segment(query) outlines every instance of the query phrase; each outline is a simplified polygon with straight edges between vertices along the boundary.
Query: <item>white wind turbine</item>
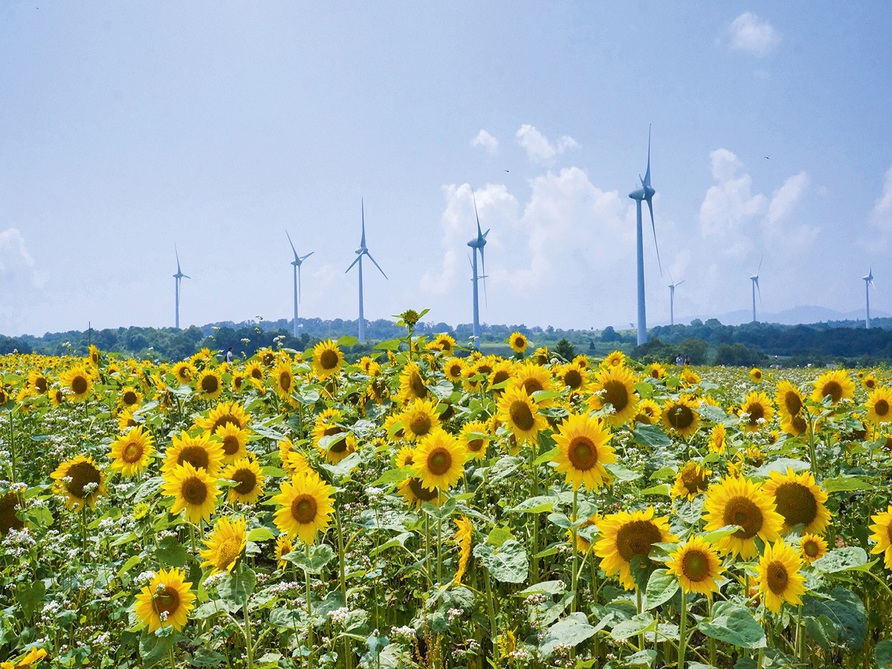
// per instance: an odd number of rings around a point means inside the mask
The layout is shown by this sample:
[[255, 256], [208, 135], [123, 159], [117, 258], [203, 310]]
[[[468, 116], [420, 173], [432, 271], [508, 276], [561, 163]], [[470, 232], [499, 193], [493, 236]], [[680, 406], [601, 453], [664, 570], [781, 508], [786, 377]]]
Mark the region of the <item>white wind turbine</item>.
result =
[[[477, 236], [466, 244], [472, 248], [473, 257], [472, 264], [473, 308], [473, 335], [478, 349], [481, 333], [479, 317], [479, 299], [478, 280], [482, 278], [485, 292], [485, 264], [484, 247], [487, 242], [486, 238], [490, 230], [482, 232], [477, 210], [476, 199], [472, 192], [474, 200], [474, 205], [477, 228]], [[482, 275], [478, 275], [478, 253], [479, 251]]]
[[184, 278], [192, 278], [182, 273], [176, 245], [175, 246], [175, 251], [177, 263], [177, 272], [173, 276], [175, 279], [175, 328], [180, 329], [180, 290], [181, 280]]
[[299, 256], [287, 230], [286, 235], [288, 239], [294, 255], [294, 259], [291, 263], [293, 267], [293, 322], [293, 335], [296, 339], [298, 335], [298, 304], [300, 296], [300, 269], [302, 262], [315, 253], [311, 252], [303, 256]]
[[362, 260], [363, 254], [368, 257], [386, 279], [388, 278], [379, 265], [370, 254], [366, 244], [364, 217], [364, 200], [362, 203], [362, 230], [360, 247], [355, 251], [357, 257], [344, 272], [347, 273], [353, 266], [358, 264], [359, 284], [359, 310], [358, 339], [360, 343], [365, 343], [365, 328], [363, 298], [363, 283]]
[[670, 325], [674, 325], [674, 295], [676, 287], [684, 283], [684, 279], [677, 282], [673, 282], [668, 285], [670, 292]]
[[752, 305], [753, 315], [752, 322], [757, 322], [756, 305], [756, 294], [758, 291], [760, 303], [761, 303], [761, 294], [759, 284], [759, 274], [764, 256], [762, 256], [756, 273], [750, 276], [750, 279], [752, 283]]
[[651, 140], [649, 126], [647, 168], [644, 178], [639, 177], [642, 187], [629, 194], [630, 198], [636, 201], [637, 224], [636, 229], [637, 273], [637, 342], [639, 346], [647, 341], [646, 313], [645, 298], [642, 219], [642, 201], [646, 201], [650, 214], [660, 274], [662, 276], [661, 262], [656, 237], [652, 201], [655, 191], [651, 186], [650, 171], [650, 158]]
[[870, 314], [870, 303], [869, 299], [870, 293], [870, 288], [874, 279], [872, 272], [872, 267], [871, 267], [868, 275], [863, 277], [865, 284], [866, 313], [866, 329], [871, 329]]

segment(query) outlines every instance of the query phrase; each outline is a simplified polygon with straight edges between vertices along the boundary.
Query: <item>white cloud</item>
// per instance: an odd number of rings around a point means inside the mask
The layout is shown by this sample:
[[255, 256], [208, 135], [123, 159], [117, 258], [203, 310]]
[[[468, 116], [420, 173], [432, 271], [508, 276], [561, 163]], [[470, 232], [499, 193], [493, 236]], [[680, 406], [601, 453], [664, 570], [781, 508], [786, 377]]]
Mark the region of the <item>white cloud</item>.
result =
[[700, 209], [700, 227], [703, 235], [721, 243], [724, 250], [730, 255], [739, 257], [749, 249], [752, 230], [746, 223], [753, 223], [767, 211], [769, 201], [763, 194], [752, 194], [752, 177], [745, 172], [743, 164], [733, 152], [723, 148], [710, 152], [710, 160], [712, 176], [717, 183], [709, 188]]
[[869, 221], [876, 230], [876, 234], [870, 235], [869, 240], [866, 244], [869, 248], [886, 248], [892, 235], [892, 166], [885, 173], [882, 195], [875, 202], [869, 216]]
[[475, 137], [471, 141], [471, 147], [482, 147], [488, 154], [493, 155], [497, 152], [499, 145], [498, 139], [484, 129], [481, 129]]
[[809, 183], [809, 176], [804, 171], [791, 177], [779, 188], [774, 192], [769, 205], [766, 223], [769, 230], [777, 227], [790, 212], [800, 201]]
[[744, 12], [733, 21], [730, 26], [731, 40], [731, 48], [748, 52], [758, 56], [765, 56], [778, 46], [781, 40], [780, 34], [769, 22], [760, 20], [757, 15], [751, 12]]
[[41, 289], [45, 282], [45, 277], [35, 269], [35, 263], [19, 230], [15, 228], [10, 228], [0, 232], [0, 276], [6, 286], [14, 286], [18, 288], [27, 287]]
[[556, 143], [552, 144], [547, 137], [530, 124], [524, 124], [517, 131], [516, 138], [519, 145], [525, 150], [530, 161], [535, 164], [548, 165], [553, 164], [555, 157], [570, 149], [579, 148], [579, 144], [571, 137], [566, 135], [559, 137]]

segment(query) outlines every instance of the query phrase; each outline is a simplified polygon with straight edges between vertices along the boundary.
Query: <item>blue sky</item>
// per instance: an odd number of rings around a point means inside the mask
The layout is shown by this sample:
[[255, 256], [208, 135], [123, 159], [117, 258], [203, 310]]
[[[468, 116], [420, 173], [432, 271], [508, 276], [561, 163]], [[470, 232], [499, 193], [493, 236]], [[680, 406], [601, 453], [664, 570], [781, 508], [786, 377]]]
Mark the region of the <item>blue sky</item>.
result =
[[344, 273], [359, 242], [360, 204], [364, 198], [369, 248], [390, 279], [366, 269], [366, 317], [387, 318], [407, 308], [431, 308], [428, 319], [454, 324], [471, 322], [471, 284], [466, 242], [475, 234], [472, 191], [486, 230], [487, 299], [480, 309], [483, 322], [583, 328], [626, 327], [635, 319], [634, 202], [628, 198], [645, 168], [648, 124], [653, 124], [652, 171], [657, 234], [664, 269], [660, 276], [650, 232], [644, 237], [649, 325], [669, 322], [669, 280], [686, 281], [675, 293], [677, 322], [750, 309], [750, 277], [762, 260], [760, 313], [816, 304], [846, 313], [864, 308], [864, 276], [872, 265], [877, 287], [870, 300], [874, 312], [889, 310], [892, 279], [886, 271], [892, 227], [892, 97], [889, 92], [891, 14], [886, 3], [455, 2], [451, 3], [33, 2], [0, 4], [0, 332], [7, 334], [173, 323], [175, 243], [185, 272], [181, 308], [182, 324], [291, 317], [291, 258], [286, 228], [301, 253], [316, 252], [303, 266], [301, 317], [356, 318], [357, 275]]

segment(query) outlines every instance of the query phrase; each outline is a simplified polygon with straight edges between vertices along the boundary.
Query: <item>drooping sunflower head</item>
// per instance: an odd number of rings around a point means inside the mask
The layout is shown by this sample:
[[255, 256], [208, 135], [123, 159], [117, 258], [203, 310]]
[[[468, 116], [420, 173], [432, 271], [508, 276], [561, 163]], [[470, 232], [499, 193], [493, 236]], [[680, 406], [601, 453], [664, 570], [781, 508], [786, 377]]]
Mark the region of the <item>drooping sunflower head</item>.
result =
[[807, 471], [798, 474], [789, 468], [784, 475], [777, 471], [771, 472], [770, 478], [763, 486], [765, 491], [774, 498], [777, 512], [784, 518], [782, 531], [785, 535], [797, 526], [801, 525], [804, 533], [821, 533], [830, 522], [831, 515], [826, 506], [828, 496], [826, 492], [816, 481], [812, 473]]
[[872, 532], [871, 539], [877, 544], [871, 550], [871, 554], [883, 554], [885, 567], [892, 570], [892, 505], [889, 505], [886, 511], [870, 516], [873, 523], [869, 528]]
[[509, 427], [518, 442], [531, 441], [535, 440], [540, 432], [547, 427], [547, 420], [540, 414], [538, 405], [526, 392], [522, 386], [512, 385], [499, 397], [497, 414], [500, 421]]
[[764, 392], [756, 391], [752, 391], [747, 395], [741, 410], [740, 416], [742, 425], [746, 432], [753, 432], [757, 431], [765, 425], [770, 423], [774, 416], [774, 409], [770, 399]]
[[490, 434], [488, 424], [482, 421], [469, 421], [462, 426], [460, 437], [461, 442], [468, 453], [470, 458], [477, 460], [483, 460], [486, 456], [487, 447], [492, 438]]
[[670, 532], [668, 517], [654, 517], [654, 508], [650, 506], [647, 510], [630, 512], [623, 511], [605, 516], [599, 524], [599, 538], [595, 544], [594, 552], [601, 559], [601, 567], [608, 576], [617, 575], [625, 590], [633, 590], [636, 586], [631, 571], [632, 561], [637, 557], [646, 559], [654, 543], [674, 542], [678, 539]]
[[21, 507], [21, 502], [18, 495], [14, 491], [9, 491], [0, 497], [0, 538], [5, 537], [10, 530], [14, 530], [18, 531], [24, 529], [24, 522], [16, 515]]
[[459, 548], [459, 562], [456, 574], [453, 581], [456, 584], [460, 584], [470, 561], [473, 536], [473, 526], [470, 520], [467, 516], [463, 515], [455, 520], [456, 529], [453, 540]]
[[54, 481], [53, 491], [64, 497], [68, 508], [79, 510], [85, 505], [93, 508], [96, 500], [107, 492], [105, 484], [105, 475], [91, 456], [78, 455], [75, 458], [62, 462], [50, 476]]
[[842, 400], [847, 399], [851, 399], [854, 393], [854, 383], [849, 376], [844, 370], [832, 370], [823, 374], [817, 379], [811, 396], [812, 400], [819, 403], [824, 401], [825, 397], [830, 397], [830, 404], [837, 404]]
[[709, 478], [711, 471], [706, 469], [696, 462], [690, 461], [681, 468], [676, 476], [671, 492], [672, 497], [682, 499], [693, 500], [701, 493], [706, 491], [709, 486]]
[[203, 560], [201, 567], [211, 567], [210, 575], [226, 572], [231, 573], [239, 557], [244, 553], [247, 542], [246, 521], [244, 517], [240, 517], [234, 520], [227, 518], [221, 518], [217, 520], [211, 533], [205, 541], [206, 548], [199, 552]]
[[590, 491], [597, 490], [611, 479], [604, 465], [615, 462], [616, 456], [613, 448], [608, 441], [613, 437], [608, 427], [599, 419], [584, 413], [582, 414], [570, 414], [560, 426], [554, 437], [557, 452], [554, 458], [559, 473], [565, 472], [567, 481], [576, 491], [581, 485]]
[[174, 499], [171, 511], [175, 516], [184, 511], [185, 519], [196, 524], [202, 520], [209, 520], [216, 506], [216, 500], [219, 495], [216, 477], [211, 475], [204, 468], [197, 468], [187, 461], [163, 475], [165, 482], [162, 486], [163, 494]]
[[721, 576], [724, 570], [719, 555], [714, 546], [698, 536], [692, 536], [676, 550], [670, 554], [670, 559], [667, 563], [668, 572], [674, 574], [678, 579], [680, 585], [685, 592], [708, 595], [718, 592], [719, 587], [715, 580]]
[[800, 542], [800, 552], [802, 559], [809, 564], [822, 557], [828, 552], [828, 546], [826, 540], [818, 534], [806, 533], [802, 535]]
[[194, 437], [185, 431], [181, 431], [180, 435], [172, 437], [171, 446], [167, 449], [161, 471], [164, 477], [176, 467], [188, 463], [197, 469], [204, 469], [212, 476], [217, 476], [224, 460], [224, 452], [221, 442], [211, 438], [205, 431]]
[[221, 473], [221, 478], [235, 482], [235, 486], [231, 487], [228, 492], [228, 499], [231, 503], [254, 504], [264, 492], [265, 478], [259, 465], [253, 457], [244, 457], [231, 463]]
[[278, 494], [273, 499], [281, 508], [275, 512], [274, 521], [279, 530], [292, 538], [298, 537], [303, 543], [308, 545], [314, 542], [317, 533], [326, 529], [330, 521], [330, 517], [334, 511], [333, 504], [334, 489], [323, 481], [313, 470], [300, 471], [288, 481], [283, 483]]
[[772, 544], [767, 545], [759, 563], [759, 585], [762, 598], [767, 609], [775, 613], [779, 613], [784, 602], [794, 605], [801, 605], [801, 595], [805, 593], [804, 578], [800, 572], [802, 565], [802, 561], [799, 555], [793, 547], [786, 544], [782, 539]]
[[804, 401], [800, 390], [788, 380], [783, 380], [778, 383], [775, 398], [777, 404], [782, 417], [790, 417], [799, 415], [804, 406]]
[[632, 420], [637, 414], [638, 397], [635, 391], [634, 385], [637, 380], [634, 374], [627, 368], [623, 366], [601, 368], [596, 374], [595, 378], [590, 387], [592, 394], [590, 400], [590, 405], [593, 410], [605, 410], [604, 420], [613, 427], [623, 425]]
[[318, 343], [313, 349], [312, 356], [312, 365], [313, 371], [319, 379], [327, 379], [338, 375], [343, 365], [344, 359], [343, 353], [337, 345], [331, 340], [327, 340]]
[[112, 460], [111, 467], [126, 476], [134, 476], [146, 470], [154, 453], [154, 440], [151, 433], [145, 431], [143, 426], [139, 425], [130, 429], [112, 442], [109, 456]]
[[683, 438], [687, 438], [695, 434], [699, 428], [700, 422], [700, 417], [693, 400], [683, 397], [681, 397], [676, 400], [669, 400], [664, 404], [662, 414], [662, 420], [665, 427]]
[[169, 570], [161, 569], [136, 596], [135, 613], [141, 624], [148, 626], [149, 633], [153, 633], [162, 627], [170, 626], [180, 631], [187, 623], [189, 614], [194, 606], [196, 596], [191, 590], [192, 582], [185, 582], [186, 574], [184, 570], [173, 568]]
[[878, 424], [892, 422], [892, 389], [881, 387], [877, 387], [869, 393], [869, 395], [866, 406], [867, 411], [866, 415], [866, 419], [874, 424]]
[[705, 515], [705, 527], [707, 531], [717, 530], [729, 525], [736, 525], [741, 528], [734, 533], [716, 541], [716, 549], [723, 554], [730, 553], [748, 560], [759, 552], [754, 541], [757, 536], [766, 542], [779, 540], [784, 518], [776, 511], [775, 504], [771, 496], [760, 484], [743, 477], [729, 477], [709, 487], [704, 505]]
[[439, 427], [440, 422], [437, 413], [437, 404], [436, 399], [415, 399], [408, 404], [402, 412], [402, 420], [406, 437], [411, 441], [417, 441]]
[[424, 487], [431, 489], [447, 490], [460, 480], [464, 472], [464, 464], [468, 454], [456, 438], [438, 427], [419, 441], [413, 457], [414, 474]]
[[513, 351], [518, 354], [523, 354], [529, 346], [529, 341], [520, 331], [515, 331], [508, 337], [507, 341], [512, 350]]

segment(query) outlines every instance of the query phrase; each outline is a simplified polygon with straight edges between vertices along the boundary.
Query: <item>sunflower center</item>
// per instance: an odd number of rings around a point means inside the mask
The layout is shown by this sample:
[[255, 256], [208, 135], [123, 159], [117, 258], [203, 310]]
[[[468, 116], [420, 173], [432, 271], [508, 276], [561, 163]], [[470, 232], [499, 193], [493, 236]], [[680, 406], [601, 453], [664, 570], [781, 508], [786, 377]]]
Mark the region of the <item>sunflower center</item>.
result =
[[709, 560], [707, 554], [699, 550], [690, 550], [684, 556], [682, 562], [682, 570], [685, 576], [692, 582], [698, 582], [706, 579], [709, 575]]
[[814, 521], [818, 513], [818, 503], [810, 489], [799, 483], [792, 482], [782, 484], [776, 489], [775, 496], [777, 510], [784, 518], [786, 524], [792, 528], [800, 523], [807, 527]]
[[181, 494], [184, 500], [191, 506], [199, 506], [204, 503], [208, 496], [208, 489], [206, 483], [198, 477], [191, 477], [183, 481], [181, 488]]
[[529, 379], [524, 379], [522, 383], [526, 392], [530, 397], [535, 392], [544, 390], [542, 383], [538, 379], [532, 378], [527, 378]]
[[770, 563], [767, 569], [767, 584], [770, 590], [776, 595], [781, 595], [786, 591], [789, 581], [789, 576], [786, 568], [780, 561], [775, 561]]
[[808, 426], [806, 420], [800, 415], [796, 415], [790, 422], [790, 424], [797, 436], [804, 434], [807, 430]]
[[122, 395], [122, 400], [125, 405], [130, 406], [137, 402], [137, 394], [133, 391], [127, 391]]
[[97, 488], [101, 480], [101, 473], [95, 466], [88, 462], [78, 462], [70, 467], [67, 472], [67, 476], [71, 479], [67, 486], [68, 492], [73, 496], [79, 499], [84, 499], [89, 495], [83, 489], [90, 484], [96, 484], [97, 486], [90, 494], [94, 494]]
[[459, 364], [453, 364], [448, 368], [447, 373], [451, 378], [460, 378], [462, 371], [462, 366]]
[[240, 421], [231, 414], [224, 414], [216, 419], [211, 428], [211, 433], [215, 433], [219, 427], [224, 427], [231, 424], [239, 427], [240, 429], [242, 426]]
[[339, 358], [336, 352], [330, 349], [326, 349], [321, 352], [319, 359], [320, 367], [325, 370], [332, 370], [337, 367]]
[[4, 536], [10, 529], [20, 530], [24, 527], [24, 523], [20, 520], [16, 514], [18, 506], [18, 500], [16, 494], [12, 492], [8, 492], [4, 496], [0, 497], [0, 536]]
[[568, 458], [575, 469], [579, 470], [588, 471], [597, 465], [598, 461], [598, 450], [596, 446], [590, 438], [583, 435], [573, 437], [568, 448]]
[[563, 380], [566, 386], [573, 390], [580, 388], [583, 384], [583, 378], [581, 373], [576, 369], [571, 369], [566, 372], [563, 377]]
[[88, 385], [86, 378], [82, 376], [78, 375], [73, 378], [70, 385], [71, 389], [74, 393], [79, 395], [85, 393], [87, 389]]
[[[347, 448], [347, 444], [346, 437], [333, 442], [328, 448], [329, 452], [340, 453], [345, 452]], [[339, 427], [331, 427], [326, 429], [322, 432], [324, 436], [330, 436], [344, 433]]]
[[427, 389], [421, 377], [418, 373], [413, 371], [410, 376], [408, 385], [415, 397], [423, 399], [423, 398], [427, 397]]
[[429, 416], [425, 413], [416, 413], [411, 419], [410, 424], [410, 428], [415, 435], [420, 436], [427, 434], [430, 430], [432, 426], [432, 422]]
[[725, 525], [739, 525], [742, 529], [738, 530], [733, 536], [739, 539], [749, 539], [755, 536], [762, 527], [763, 523], [762, 511], [753, 501], [746, 497], [740, 496], [733, 498], [726, 504], [723, 519]]
[[279, 376], [279, 384], [282, 390], [286, 392], [289, 391], [292, 385], [292, 378], [290, 373], [286, 372], [282, 372]]
[[681, 479], [682, 483], [687, 490], [689, 494], [694, 495], [708, 487], [702, 472], [696, 466], [684, 468], [681, 474]]
[[662, 537], [659, 528], [650, 521], [640, 520], [627, 523], [618, 530], [616, 540], [617, 549], [621, 556], [626, 562], [630, 562], [635, 557], [639, 555], [646, 557], [654, 543], [661, 541]]
[[764, 407], [759, 403], [752, 403], [747, 408], [747, 412], [749, 415], [749, 425], [757, 425], [760, 419], [763, 419], [765, 415]]
[[236, 537], [228, 537], [220, 543], [217, 549], [217, 555], [216, 566], [220, 569], [226, 568], [236, 560], [241, 555], [241, 541]]
[[522, 431], [528, 431], [534, 427], [535, 421], [531, 410], [528, 404], [519, 400], [514, 400], [509, 409], [509, 414], [512, 422]]
[[261, 380], [263, 378], [263, 374], [262, 370], [258, 367], [253, 367], [250, 373], [251, 377], [257, 380]]
[[880, 399], [875, 402], [874, 407], [874, 411], [877, 416], [884, 417], [888, 415], [890, 410], [890, 406], [888, 401], [884, 399]]
[[42, 377], [38, 377], [34, 383], [35, 388], [41, 393], [46, 393], [48, 386], [46, 378]]
[[183, 448], [178, 457], [177, 464], [181, 465], [185, 462], [187, 462], [197, 469], [199, 468], [207, 470], [209, 466], [209, 456], [208, 452], [204, 447], [195, 445], [196, 446], [187, 446]]
[[238, 452], [240, 448], [239, 438], [235, 435], [230, 434], [223, 437], [222, 444], [222, 448], [226, 456], [230, 456]]
[[792, 416], [798, 415], [803, 406], [802, 400], [798, 393], [793, 391], [788, 391], [784, 397], [784, 403], [788, 413]]
[[871, 378], [872, 379], [866, 379], [864, 382], [865, 387], [870, 390], [874, 388], [876, 384], [875, 380]]
[[484, 439], [472, 439], [467, 442], [467, 447], [469, 451], [475, 453], [480, 451], [483, 447], [484, 443]]
[[609, 380], [604, 384], [603, 389], [604, 393], [603, 397], [604, 401], [611, 404], [616, 412], [620, 412], [628, 406], [629, 402], [629, 396], [627, 388], [621, 381], [615, 380]]
[[428, 502], [437, 498], [439, 492], [435, 489], [428, 489], [424, 487], [419, 479], [414, 477], [409, 477], [409, 487], [416, 498], [423, 502]]
[[820, 549], [818, 543], [813, 540], [807, 540], [802, 543], [802, 547], [803, 553], [807, 556], [811, 558], [815, 558], [820, 554]]
[[143, 447], [139, 442], [131, 441], [124, 446], [121, 452], [121, 459], [127, 463], [134, 463], [140, 460], [144, 452]]
[[216, 376], [210, 374], [202, 378], [201, 383], [201, 387], [202, 391], [209, 394], [217, 392], [219, 388], [219, 382]]
[[843, 390], [839, 382], [835, 381], [828, 381], [822, 388], [822, 398], [830, 394], [833, 404], [839, 402], [842, 397]]
[[452, 463], [452, 454], [446, 448], [438, 447], [431, 452], [427, 459], [428, 470], [435, 476], [441, 476], [445, 474], [450, 470]]
[[164, 613], [168, 614], [168, 618], [178, 610], [180, 602], [179, 592], [176, 589], [166, 585], [162, 591], [154, 596], [153, 602], [157, 612], [160, 614]]
[[239, 469], [233, 473], [232, 480], [240, 482], [233, 489], [237, 494], [246, 495], [252, 492], [255, 488], [257, 481], [255, 473], [248, 469]]
[[667, 412], [667, 418], [671, 426], [677, 430], [683, 430], [691, 426], [694, 421], [694, 412], [688, 407], [684, 405], [676, 405]]
[[291, 514], [296, 521], [301, 524], [307, 524], [313, 522], [317, 515], [318, 506], [316, 500], [310, 495], [305, 494], [297, 496], [292, 502], [291, 507]]

